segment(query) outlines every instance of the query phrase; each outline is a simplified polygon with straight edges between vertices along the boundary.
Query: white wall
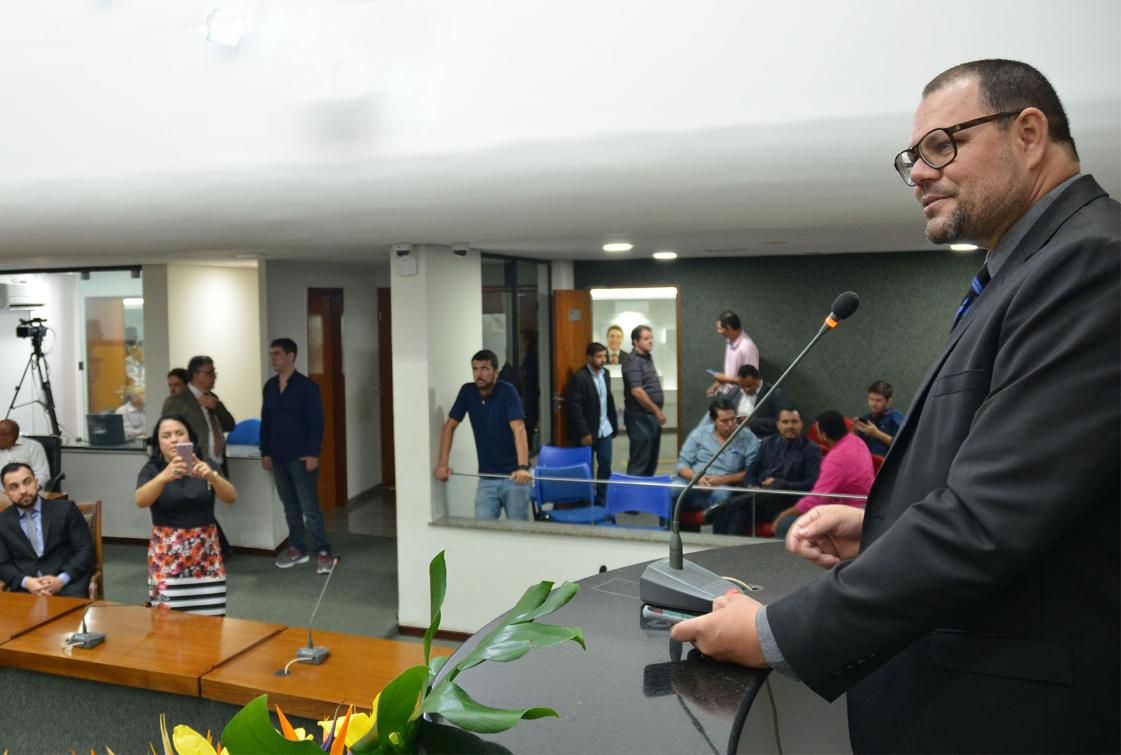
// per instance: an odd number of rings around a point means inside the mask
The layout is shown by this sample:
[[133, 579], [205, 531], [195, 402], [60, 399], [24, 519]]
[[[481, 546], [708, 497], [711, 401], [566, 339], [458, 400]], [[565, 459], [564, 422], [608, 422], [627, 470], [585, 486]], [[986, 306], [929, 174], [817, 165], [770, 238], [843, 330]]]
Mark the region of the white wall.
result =
[[[576, 580], [596, 573], [601, 565], [614, 568], [666, 555], [667, 548], [663, 544], [502, 531], [433, 527], [430, 523], [447, 511], [473, 513], [474, 479], [454, 478], [445, 486], [432, 476], [438, 452], [441, 429], [459, 387], [470, 379], [469, 360], [482, 339], [480, 260], [476, 251], [459, 260], [442, 247], [417, 248], [418, 275], [400, 276], [396, 258], [391, 271], [394, 353], [394, 393], [397, 495], [398, 620], [404, 626], [425, 627], [429, 622], [428, 562], [439, 550], [447, 550], [449, 587], [442, 618], [442, 629], [473, 632], [510, 607], [529, 585], [541, 580]], [[454, 470], [475, 471], [477, 467], [469, 420], [457, 429], [450, 464]]]
[[[215, 391], [237, 420], [259, 416], [261, 391], [263, 380], [260, 357], [260, 336], [257, 273], [256, 268], [173, 264], [167, 266], [167, 334], [168, 354], [172, 365], [184, 367], [193, 355], [204, 354], [213, 357], [218, 375]], [[165, 392], [154, 390], [151, 400], [154, 406]], [[157, 339], [157, 333], [146, 333], [146, 338]]]
[[273, 261], [262, 263], [266, 318], [261, 337], [265, 375], [271, 374], [268, 362], [268, 346], [273, 338], [289, 337], [298, 343], [297, 369], [307, 374], [307, 289], [312, 288], [343, 288], [343, 369], [345, 378], [347, 442], [347, 492], [351, 497], [382, 483], [380, 430], [381, 424], [378, 377], [379, 353], [377, 334], [376, 288], [389, 286], [387, 267], [325, 263]]

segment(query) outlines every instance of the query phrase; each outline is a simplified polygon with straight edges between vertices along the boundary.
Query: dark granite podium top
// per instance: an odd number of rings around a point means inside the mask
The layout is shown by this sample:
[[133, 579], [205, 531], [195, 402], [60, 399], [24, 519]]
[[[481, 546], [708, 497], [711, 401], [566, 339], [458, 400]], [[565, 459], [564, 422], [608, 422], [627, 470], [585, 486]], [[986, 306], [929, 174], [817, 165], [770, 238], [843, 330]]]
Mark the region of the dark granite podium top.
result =
[[[637, 564], [580, 580], [580, 592], [567, 606], [541, 620], [545, 623], [578, 626], [584, 629], [587, 651], [573, 643], [537, 650], [512, 663], [485, 663], [462, 673], [456, 680], [477, 702], [497, 707], [551, 706], [561, 717], [522, 722], [514, 730], [484, 736], [487, 751], [526, 753], [676, 753], [779, 752], [779, 740], [785, 752], [849, 752], [844, 699], [830, 705], [795, 680], [705, 658], [694, 647], [670, 641], [668, 629], [651, 628], [640, 620], [639, 580], [645, 564]], [[715, 549], [685, 557], [723, 576], [730, 576], [759, 588], [750, 594], [765, 605], [792, 591], [824, 571], [787, 553], [780, 542]], [[449, 665], [490, 631], [493, 624], [481, 630], [449, 659]], [[753, 702], [748, 691], [759, 691]]]

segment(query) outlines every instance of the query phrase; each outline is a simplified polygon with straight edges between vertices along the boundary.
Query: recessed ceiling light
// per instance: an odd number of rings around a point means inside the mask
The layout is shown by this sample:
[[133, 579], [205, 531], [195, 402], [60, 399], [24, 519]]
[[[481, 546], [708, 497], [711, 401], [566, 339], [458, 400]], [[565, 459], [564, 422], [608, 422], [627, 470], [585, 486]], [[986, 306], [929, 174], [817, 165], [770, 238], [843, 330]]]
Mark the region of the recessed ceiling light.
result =
[[977, 245], [966, 243], [958, 243], [949, 245], [951, 250], [957, 252], [968, 252], [975, 251], [979, 248]]
[[677, 258], [677, 252], [670, 250], [664, 250], [662, 251], [657, 251], [652, 254], [652, 257], [657, 260], [673, 260]]
[[604, 252], [614, 253], [618, 253], [631, 251], [634, 247], [633, 244], [626, 242], [614, 242], [610, 243], [604, 244], [602, 248]]

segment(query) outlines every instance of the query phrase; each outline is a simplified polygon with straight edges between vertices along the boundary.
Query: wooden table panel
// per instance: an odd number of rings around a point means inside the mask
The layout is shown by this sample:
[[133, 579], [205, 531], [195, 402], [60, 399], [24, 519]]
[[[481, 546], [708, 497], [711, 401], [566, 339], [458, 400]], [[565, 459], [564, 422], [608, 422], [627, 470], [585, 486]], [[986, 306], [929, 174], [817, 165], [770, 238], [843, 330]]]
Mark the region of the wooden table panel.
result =
[[34, 596], [29, 593], [0, 591], [0, 643], [6, 642], [13, 637], [18, 636], [47, 622], [76, 610], [89, 603], [87, 599], [64, 597], [52, 597]]
[[29, 670], [194, 696], [199, 696], [199, 679], [220, 664], [280, 632], [282, 625], [235, 619], [193, 615], [170, 610], [102, 603], [97, 603], [87, 616], [87, 629], [106, 632], [105, 642], [89, 650], [64, 645], [67, 636], [78, 629], [81, 616], [77, 613], [57, 619], [0, 645], [0, 664]]
[[[329, 648], [331, 654], [321, 666], [294, 662], [287, 677], [276, 676], [275, 672], [284, 667], [307, 642], [307, 629], [290, 628], [204, 675], [202, 679], [201, 697], [236, 704], [244, 704], [263, 693], [268, 693], [270, 709], [278, 704], [287, 713], [314, 719], [323, 719], [331, 716], [340, 702], [368, 712], [374, 696], [404, 669], [424, 663], [422, 644], [362, 637], [323, 631], [314, 632], [315, 644]], [[453, 649], [432, 647], [432, 655], [450, 655]]]

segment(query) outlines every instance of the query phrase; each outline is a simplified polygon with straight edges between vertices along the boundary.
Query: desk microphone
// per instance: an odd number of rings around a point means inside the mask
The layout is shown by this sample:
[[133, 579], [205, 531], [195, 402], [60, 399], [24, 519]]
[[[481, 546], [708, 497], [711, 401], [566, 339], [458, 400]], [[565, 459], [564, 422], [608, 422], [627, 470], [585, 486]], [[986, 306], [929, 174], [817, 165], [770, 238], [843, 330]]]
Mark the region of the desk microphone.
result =
[[84, 608], [78, 632], [71, 633], [66, 640], [67, 645], [71, 647], [78, 647], [86, 649], [92, 649], [98, 645], [106, 639], [106, 633], [97, 631], [89, 631], [86, 622], [86, 617], [90, 609], [94, 607], [95, 603], [91, 603]]
[[331, 572], [325, 581], [319, 597], [309, 620], [307, 646], [299, 648], [296, 653], [296, 661], [316, 665], [320, 664], [329, 656], [329, 649], [324, 646], [316, 646], [313, 641], [312, 626], [315, 617], [330, 580], [342, 557], [336, 555], [333, 560]]
[[712, 457], [688, 483], [677, 498], [673, 509], [669, 558], [656, 561], [647, 566], [640, 580], [640, 597], [643, 602], [655, 606], [698, 613], [711, 612], [712, 601], [732, 588], [731, 584], [712, 572], [691, 562], [684, 561], [679, 519], [684, 500], [716, 460], [737, 438], [763, 404], [769, 399], [776, 389], [824, 335], [855, 312], [860, 302], [858, 295], [848, 290], [838, 296], [833, 303], [830, 312], [818, 332], [735, 429]]

